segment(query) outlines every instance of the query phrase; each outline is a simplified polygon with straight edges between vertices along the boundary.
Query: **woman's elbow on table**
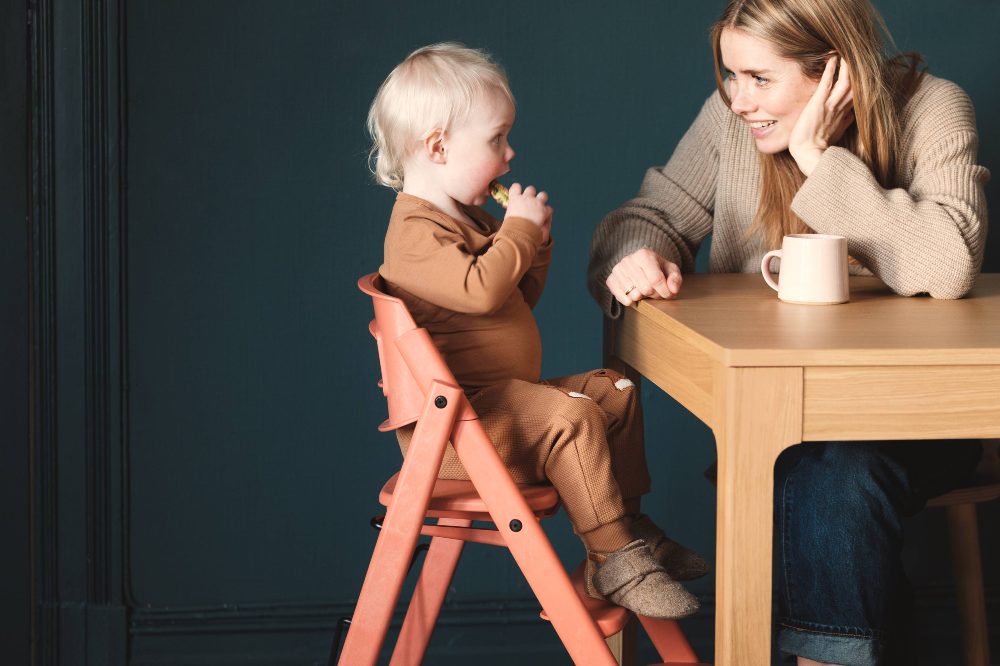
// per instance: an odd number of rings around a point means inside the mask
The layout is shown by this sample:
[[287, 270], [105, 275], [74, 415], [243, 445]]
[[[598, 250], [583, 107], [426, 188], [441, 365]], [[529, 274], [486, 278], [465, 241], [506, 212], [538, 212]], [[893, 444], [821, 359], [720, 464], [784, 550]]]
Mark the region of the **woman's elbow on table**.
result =
[[943, 300], [953, 300], [965, 297], [973, 288], [981, 263], [981, 257], [977, 262], [971, 255], [953, 262], [942, 259], [932, 266], [911, 267], [908, 271], [894, 276], [882, 276], [883, 281], [897, 294], [903, 296], [912, 296], [926, 294], [933, 298]]

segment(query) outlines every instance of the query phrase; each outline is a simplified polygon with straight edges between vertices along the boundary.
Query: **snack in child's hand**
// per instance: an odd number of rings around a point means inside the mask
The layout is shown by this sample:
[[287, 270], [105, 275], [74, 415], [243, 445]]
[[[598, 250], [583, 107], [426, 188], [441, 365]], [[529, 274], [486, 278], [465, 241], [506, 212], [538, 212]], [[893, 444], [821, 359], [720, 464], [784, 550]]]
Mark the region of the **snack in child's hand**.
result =
[[509, 197], [508, 189], [497, 181], [495, 180], [490, 183], [489, 190], [491, 196], [499, 205], [506, 209], [508, 205]]

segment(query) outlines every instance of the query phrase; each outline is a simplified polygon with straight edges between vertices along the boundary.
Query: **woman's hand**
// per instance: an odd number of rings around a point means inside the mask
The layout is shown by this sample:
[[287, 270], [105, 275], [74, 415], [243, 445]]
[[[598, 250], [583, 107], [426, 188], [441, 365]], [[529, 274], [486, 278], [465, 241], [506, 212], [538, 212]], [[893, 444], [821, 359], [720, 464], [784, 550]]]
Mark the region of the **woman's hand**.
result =
[[[827, 61], [824, 72], [816, 90], [801, 112], [791, 132], [789, 140], [789, 151], [802, 172], [808, 177], [811, 173], [827, 148], [839, 141], [845, 131], [854, 121], [853, 96], [848, 65], [835, 55]], [[838, 61], [840, 62], [840, 71], [834, 84], [834, 79]]]
[[648, 248], [643, 248], [624, 258], [615, 266], [606, 281], [607, 288], [623, 306], [627, 307], [644, 298], [672, 299], [679, 293], [682, 282], [681, 269], [675, 264], [666, 260]]

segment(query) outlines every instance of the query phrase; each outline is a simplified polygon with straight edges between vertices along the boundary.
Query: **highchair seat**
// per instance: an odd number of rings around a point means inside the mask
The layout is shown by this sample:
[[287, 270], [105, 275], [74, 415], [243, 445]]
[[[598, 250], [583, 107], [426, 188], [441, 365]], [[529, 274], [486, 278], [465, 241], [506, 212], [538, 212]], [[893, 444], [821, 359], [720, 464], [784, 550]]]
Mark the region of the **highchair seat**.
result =
[[[471, 481], [461, 480], [438, 479], [435, 483], [426, 515], [434, 517], [465, 518], [480, 521], [490, 521], [487, 507]], [[559, 497], [554, 488], [548, 484], [520, 484], [518, 488], [532, 511], [539, 517], [547, 517], [558, 511]], [[386, 482], [379, 493], [379, 503], [388, 508], [392, 500], [399, 474], [397, 472]]]

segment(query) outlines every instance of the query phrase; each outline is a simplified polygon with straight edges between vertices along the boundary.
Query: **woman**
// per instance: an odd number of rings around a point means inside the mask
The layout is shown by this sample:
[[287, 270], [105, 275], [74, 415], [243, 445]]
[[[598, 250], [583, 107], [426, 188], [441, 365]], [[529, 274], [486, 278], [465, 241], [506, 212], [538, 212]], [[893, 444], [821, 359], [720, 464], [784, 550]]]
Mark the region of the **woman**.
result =
[[[718, 91], [710, 96], [665, 167], [648, 170], [638, 196], [604, 218], [593, 239], [589, 277], [591, 291], [609, 316], [619, 317], [623, 308], [643, 298], [674, 298], [682, 287], [682, 272], [692, 271], [698, 244], [711, 232], [710, 272], [758, 272], [763, 253], [780, 245], [783, 235], [810, 231], [847, 237], [852, 274], [874, 274], [901, 296], [925, 293], [937, 298], [960, 298], [970, 290], [982, 263], [986, 231], [985, 168], [976, 164], [977, 133], [972, 103], [957, 85], [918, 71], [919, 56], [887, 57], [880, 37], [885, 24], [867, 0], [731, 0], [712, 32]], [[900, 563], [901, 517], [919, 510], [927, 498], [954, 486], [973, 468], [980, 452], [978, 442], [863, 443], [831, 442], [792, 447], [779, 460], [776, 468], [775, 517], [779, 620], [777, 646], [801, 664], [915, 664], [908, 651], [909, 589]]]

